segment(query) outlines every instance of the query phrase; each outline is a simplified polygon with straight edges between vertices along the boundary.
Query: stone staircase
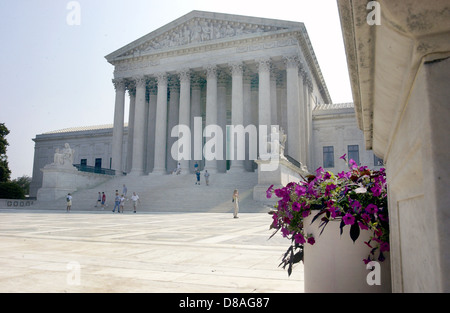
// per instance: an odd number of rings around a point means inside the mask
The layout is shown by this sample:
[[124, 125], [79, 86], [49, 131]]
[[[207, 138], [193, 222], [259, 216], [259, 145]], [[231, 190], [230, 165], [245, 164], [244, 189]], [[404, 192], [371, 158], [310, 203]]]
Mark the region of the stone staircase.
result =
[[[268, 212], [271, 205], [253, 200], [253, 188], [257, 183], [257, 172], [233, 173], [234, 172], [211, 174], [209, 186], [206, 186], [202, 171], [200, 185], [195, 185], [196, 179], [195, 174], [171, 175], [151, 174], [147, 176], [127, 176], [113, 177], [108, 181], [90, 189], [79, 190], [73, 193], [73, 211], [102, 211], [101, 207], [95, 207], [99, 191], [105, 192], [107, 201], [104, 211], [111, 211], [114, 206], [115, 189], [121, 194], [123, 185], [127, 186], [128, 191], [127, 195], [128, 199], [134, 191], [140, 196], [140, 203], [138, 207], [138, 212], [213, 212], [220, 213], [233, 212], [232, 194], [235, 188], [239, 190], [240, 198], [240, 212]], [[47, 209], [64, 210], [66, 206], [65, 197], [51, 202], [38, 200], [35, 209]], [[125, 201], [125, 212], [132, 212], [132, 200]]]

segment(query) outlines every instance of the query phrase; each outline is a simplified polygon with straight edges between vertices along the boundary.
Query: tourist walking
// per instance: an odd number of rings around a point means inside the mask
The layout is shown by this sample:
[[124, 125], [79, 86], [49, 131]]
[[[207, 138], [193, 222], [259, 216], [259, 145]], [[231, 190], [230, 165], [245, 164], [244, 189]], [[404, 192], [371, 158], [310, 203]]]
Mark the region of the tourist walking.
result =
[[121, 210], [122, 214], [124, 210], [124, 206], [125, 198], [123, 194], [122, 194], [120, 198], [120, 204], [119, 209], [120, 207], [119, 213]]
[[106, 196], [104, 192], [102, 192], [102, 199], [101, 201], [102, 211], [106, 205]]
[[209, 183], [209, 177], [210, 175], [206, 169], [205, 171], [205, 175], [204, 173], [205, 181], [205, 182], [208, 187]]
[[133, 207], [134, 213], [136, 213], [137, 203], [139, 202], [140, 204], [140, 200], [138, 195], [134, 192], [133, 193], [133, 197], [132, 195], [131, 199], [133, 202]]
[[118, 210], [118, 213], [120, 213], [120, 197], [118, 193], [119, 192], [116, 192], [115, 197], [114, 207], [112, 211], [113, 212], [115, 212], [116, 206]]
[[127, 188], [125, 184], [123, 184], [122, 194], [126, 199], [127, 193]]
[[200, 171], [197, 169], [195, 173], [196, 175], [196, 183], [194, 184], [199, 185], [200, 185]]
[[68, 193], [68, 195], [66, 197], [67, 206], [66, 207], [66, 212], [70, 212], [72, 204], [72, 197], [70, 193]]
[[101, 201], [102, 199], [101, 192], [98, 192], [98, 197], [95, 207], [101, 206]]
[[239, 206], [239, 194], [237, 189], [235, 189], [233, 193], [232, 200], [232, 201], [234, 204], [234, 212], [233, 216], [234, 218], [238, 218]]

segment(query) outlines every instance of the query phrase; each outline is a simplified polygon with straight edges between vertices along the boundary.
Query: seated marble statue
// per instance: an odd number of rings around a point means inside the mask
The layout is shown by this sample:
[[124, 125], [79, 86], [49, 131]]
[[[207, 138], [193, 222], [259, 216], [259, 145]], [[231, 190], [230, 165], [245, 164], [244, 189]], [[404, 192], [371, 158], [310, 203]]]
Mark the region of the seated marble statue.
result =
[[67, 142], [64, 147], [61, 151], [58, 147], [55, 151], [54, 157], [54, 161], [52, 165], [57, 166], [71, 166], [73, 165], [74, 153], [74, 149], [71, 149], [69, 144]]

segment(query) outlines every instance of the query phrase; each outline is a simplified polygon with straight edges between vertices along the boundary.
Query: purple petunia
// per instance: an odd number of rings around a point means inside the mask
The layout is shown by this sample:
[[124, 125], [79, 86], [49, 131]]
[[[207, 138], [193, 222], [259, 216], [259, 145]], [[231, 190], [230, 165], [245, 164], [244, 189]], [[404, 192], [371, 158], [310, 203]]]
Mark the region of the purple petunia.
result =
[[377, 206], [373, 204], [369, 204], [365, 209], [366, 212], [370, 214], [374, 214], [378, 212], [378, 208]]
[[267, 189], [266, 193], [266, 197], [268, 198], [271, 198], [272, 194], [272, 190], [274, 185], [272, 185]]
[[292, 205], [292, 210], [298, 212], [301, 210], [301, 205], [297, 202], [293, 202]]
[[296, 233], [298, 234], [294, 235], [295, 242], [299, 244], [304, 244], [306, 241], [304, 237], [301, 233]]
[[352, 214], [348, 213], [344, 215], [342, 219], [343, 219], [345, 225], [353, 225], [355, 221], [355, 217]]

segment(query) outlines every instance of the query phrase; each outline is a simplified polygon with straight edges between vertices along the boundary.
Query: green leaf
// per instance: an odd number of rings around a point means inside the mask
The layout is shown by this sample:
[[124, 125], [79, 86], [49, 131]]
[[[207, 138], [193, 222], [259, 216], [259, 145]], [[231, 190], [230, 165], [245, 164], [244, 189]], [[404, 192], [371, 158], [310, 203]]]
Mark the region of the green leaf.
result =
[[350, 232], [350, 236], [354, 243], [357, 240], [360, 234], [360, 229], [358, 224], [355, 220], [355, 222], [352, 226], [351, 224]]

